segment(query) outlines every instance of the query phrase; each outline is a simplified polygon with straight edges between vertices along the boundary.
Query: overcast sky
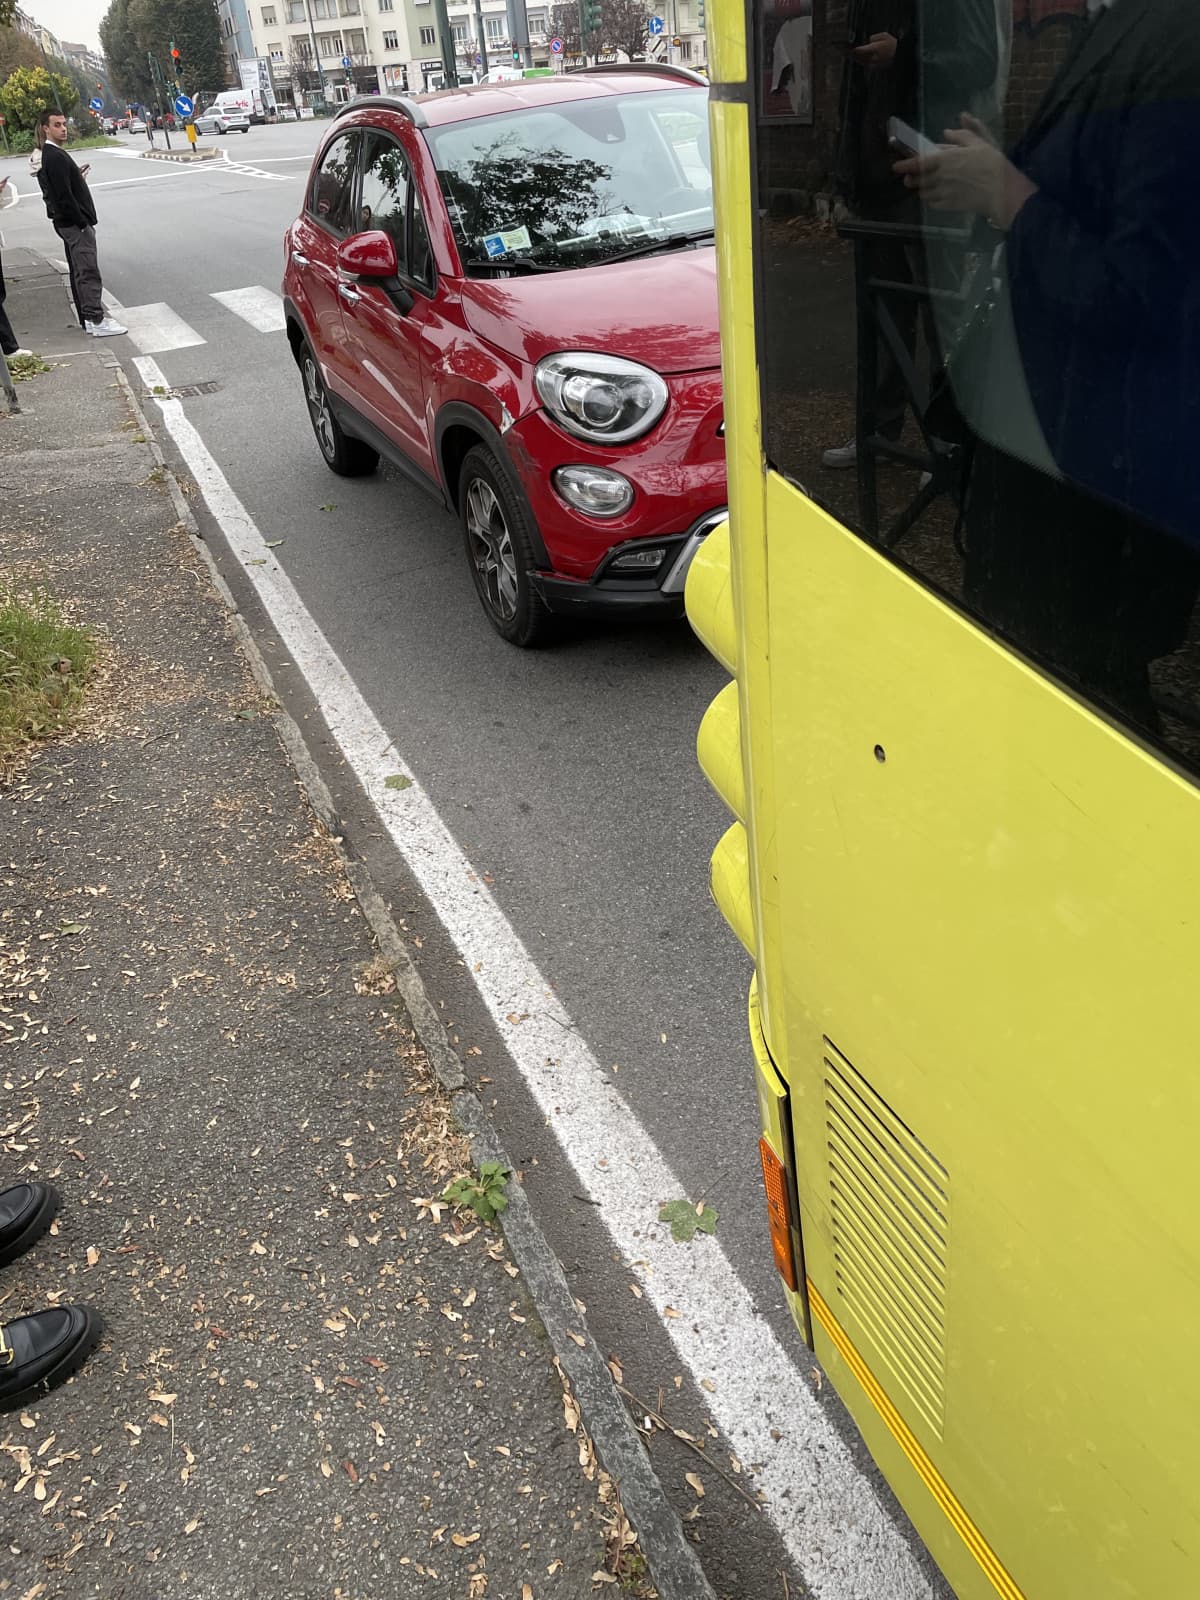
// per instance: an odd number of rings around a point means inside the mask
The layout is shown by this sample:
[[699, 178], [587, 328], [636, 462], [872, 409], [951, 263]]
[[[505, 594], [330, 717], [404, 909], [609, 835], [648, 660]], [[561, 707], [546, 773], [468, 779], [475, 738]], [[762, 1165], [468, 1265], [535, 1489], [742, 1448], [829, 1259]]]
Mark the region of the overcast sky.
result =
[[23, 9], [62, 41], [84, 44], [99, 50], [99, 23], [108, 7], [108, 0], [31, 0], [24, 0]]

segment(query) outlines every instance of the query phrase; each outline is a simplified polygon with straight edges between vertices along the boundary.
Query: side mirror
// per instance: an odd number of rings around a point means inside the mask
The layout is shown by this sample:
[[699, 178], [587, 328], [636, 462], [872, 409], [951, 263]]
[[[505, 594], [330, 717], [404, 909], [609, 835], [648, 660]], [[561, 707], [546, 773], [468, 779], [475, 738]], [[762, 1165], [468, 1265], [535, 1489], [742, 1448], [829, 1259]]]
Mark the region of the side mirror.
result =
[[337, 249], [338, 270], [350, 276], [377, 279], [394, 279], [398, 273], [398, 263], [394, 241], [389, 234], [381, 230], [372, 230], [353, 235], [342, 242]]

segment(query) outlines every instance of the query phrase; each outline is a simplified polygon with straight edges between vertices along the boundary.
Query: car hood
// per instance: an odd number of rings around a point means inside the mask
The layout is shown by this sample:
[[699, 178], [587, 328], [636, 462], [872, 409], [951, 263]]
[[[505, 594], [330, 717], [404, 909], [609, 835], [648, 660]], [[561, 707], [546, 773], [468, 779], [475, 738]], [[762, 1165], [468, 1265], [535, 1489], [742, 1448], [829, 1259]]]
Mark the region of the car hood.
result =
[[715, 369], [720, 365], [715, 248], [703, 247], [606, 265], [502, 279], [466, 279], [463, 288], [464, 311], [473, 332], [493, 345], [532, 364], [559, 350], [595, 350], [639, 361], [664, 374]]

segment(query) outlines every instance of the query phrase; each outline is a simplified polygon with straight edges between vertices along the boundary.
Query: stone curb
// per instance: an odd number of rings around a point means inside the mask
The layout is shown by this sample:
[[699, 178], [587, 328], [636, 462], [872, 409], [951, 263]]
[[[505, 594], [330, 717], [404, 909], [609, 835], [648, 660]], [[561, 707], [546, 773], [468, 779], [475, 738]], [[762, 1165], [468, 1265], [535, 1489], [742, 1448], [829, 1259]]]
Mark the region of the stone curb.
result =
[[149, 149], [140, 153], [140, 158], [178, 163], [190, 163], [207, 160], [218, 159], [220, 152], [214, 148], [198, 148], [194, 151], [161, 151], [154, 149]]
[[[537, 1222], [521, 1185], [513, 1182], [500, 1224], [562, 1369], [573, 1386], [584, 1419], [605, 1470], [613, 1477], [661, 1600], [717, 1600], [713, 1590], [652, 1465], [643, 1442], [567, 1282], [563, 1269]], [[392, 970], [415, 1030], [451, 1102], [456, 1121], [469, 1138], [473, 1161], [492, 1160], [515, 1172], [477, 1095], [466, 1086], [465, 1072], [392, 917], [346, 835], [329, 790], [295, 720], [282, 706], [266, 663], [221, 573], [133, 388], [119, 363], [104, 361], [113, 371], [165, 478], [175, 511], [229, 611], [235, 634], [259, 686], [277, 707], [273, 720], [301, 788], [313, 810], [328, 831], [367, 922]]]

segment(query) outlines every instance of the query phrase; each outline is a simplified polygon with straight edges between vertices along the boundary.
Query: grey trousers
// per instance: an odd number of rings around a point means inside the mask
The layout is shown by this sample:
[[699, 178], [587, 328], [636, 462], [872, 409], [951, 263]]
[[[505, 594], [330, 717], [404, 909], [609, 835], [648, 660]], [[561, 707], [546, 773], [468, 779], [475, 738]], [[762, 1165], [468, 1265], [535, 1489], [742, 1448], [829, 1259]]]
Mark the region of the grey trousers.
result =
[[72, 292], [81, 324], [101, 321], [106, 316], [102, 300], [102, 282], [99, 269], [94, 227], [79, 227], [56, 225], [56, 230], [63, 241], [70, 274]]

